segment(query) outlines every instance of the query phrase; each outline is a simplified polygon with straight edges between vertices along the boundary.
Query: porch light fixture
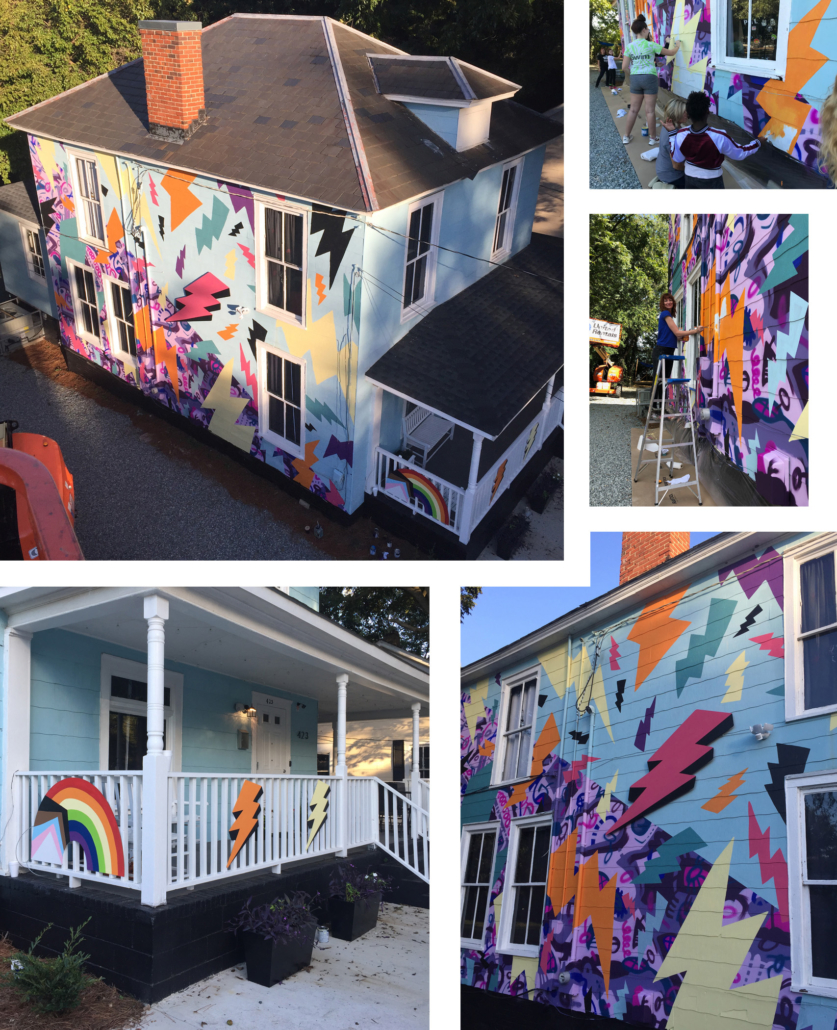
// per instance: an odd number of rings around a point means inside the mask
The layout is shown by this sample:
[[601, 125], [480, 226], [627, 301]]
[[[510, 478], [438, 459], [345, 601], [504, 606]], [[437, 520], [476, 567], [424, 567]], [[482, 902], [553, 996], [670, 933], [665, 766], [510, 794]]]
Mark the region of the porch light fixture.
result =
[[764, 724], [755, 724], [749, 727], [749, 731], [755, 736], [756, 740], [761, 741], [768, 738], [773, 729], [773, 725], [768, 723]]
[[255, 719], [257, 714], [256, 708], [251, 705], [240, 703], [236, 703], [234, 706], [234, 712], [246, 715], [247, 717]]

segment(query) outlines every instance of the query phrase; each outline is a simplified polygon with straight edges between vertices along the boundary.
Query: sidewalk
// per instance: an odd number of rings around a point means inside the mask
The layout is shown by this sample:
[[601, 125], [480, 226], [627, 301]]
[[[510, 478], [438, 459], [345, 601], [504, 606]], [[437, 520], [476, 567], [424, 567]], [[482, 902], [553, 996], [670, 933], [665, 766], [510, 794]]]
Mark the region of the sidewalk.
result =
[[[533, 231], [563, 238], [564, 206], [563, 184], [564, 180], [564, 139], [563, 135], [547, 144], [533, 226]], [[563, 103], [549, 111], [545, 112], [547, 116], [559, 122], [563, 122]]]

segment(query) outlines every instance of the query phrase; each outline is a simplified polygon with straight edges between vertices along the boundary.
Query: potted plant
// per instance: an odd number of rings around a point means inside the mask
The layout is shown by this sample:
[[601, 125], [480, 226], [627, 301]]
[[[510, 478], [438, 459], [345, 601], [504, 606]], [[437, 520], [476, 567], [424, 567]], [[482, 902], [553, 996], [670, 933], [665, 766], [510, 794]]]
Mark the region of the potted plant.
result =
[[543, 513], [549, 500], [558, 487], [561, 477], [556, 473], [545, 471], [534, 482], [527, 493], [527, 499], [530, 509], [539, 514]]
[[248, 980], [269, 988], [310, 964], [317, 927], [317, 919], [312, 910], [318, 895], [311, 896], [302, 891], [297, 891], [260, 906], [252, 907], [252, 896], [227, 926], [227, 930], [242, 934], [245, 953]]
[[352, 864], [337, 868], [329, 883], [329, 906], [332, 936], [342, 940], [353, 941], [375, 927], [383, 893], [392, 889], [390, 881], [374, 872], [363, 874]]
[[522, 512], [513, 515], [505, 524], [497, 535], [496, 548], [497, 555], [504, 560], [510, 560], [514, 552], [521, 542], [523, 537], [529, 528], [529, 518]]

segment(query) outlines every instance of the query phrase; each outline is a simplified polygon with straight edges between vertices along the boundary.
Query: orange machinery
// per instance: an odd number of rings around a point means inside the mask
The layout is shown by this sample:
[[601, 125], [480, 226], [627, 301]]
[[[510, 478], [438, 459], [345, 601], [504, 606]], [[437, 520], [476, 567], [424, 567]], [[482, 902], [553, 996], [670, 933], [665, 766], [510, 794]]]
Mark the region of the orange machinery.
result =
[[622, 381], [624, 370], [614, 363], [613, 356], [621, 345], [621, 324], [590, 318], [589, 343], [603, 363], [595, 368], [595, 386], [591, 387], [589, 392], [596, 395], [622, 397]]

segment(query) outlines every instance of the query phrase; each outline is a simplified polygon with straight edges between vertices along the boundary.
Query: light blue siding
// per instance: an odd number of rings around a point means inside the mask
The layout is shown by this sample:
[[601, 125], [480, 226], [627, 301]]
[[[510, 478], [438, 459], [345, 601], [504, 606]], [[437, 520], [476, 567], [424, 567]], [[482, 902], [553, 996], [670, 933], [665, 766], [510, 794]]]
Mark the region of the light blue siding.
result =
[[[53, 291], [46, 280], [40, 281], [33, 278], [29, 275], [19, 220], [7, 212], [0, 211], [0, 267], [2, 267], [4, 283], [8, 292], [18, 297], [42, 311], [53, 316], [56, 314]], [[46, 244], [43, 232], [38, 229], [45, 266], [47, 259]]]
[[405, 107], [419, 118], [435, 133], [455, 148], [457, 140], [459, 108], [436, 105], [416, 103], [403, 103]]
[[319, 587], [290, 587], [289, 592], [291, 597], [307, 605], [315, 611], [319, 611]]

